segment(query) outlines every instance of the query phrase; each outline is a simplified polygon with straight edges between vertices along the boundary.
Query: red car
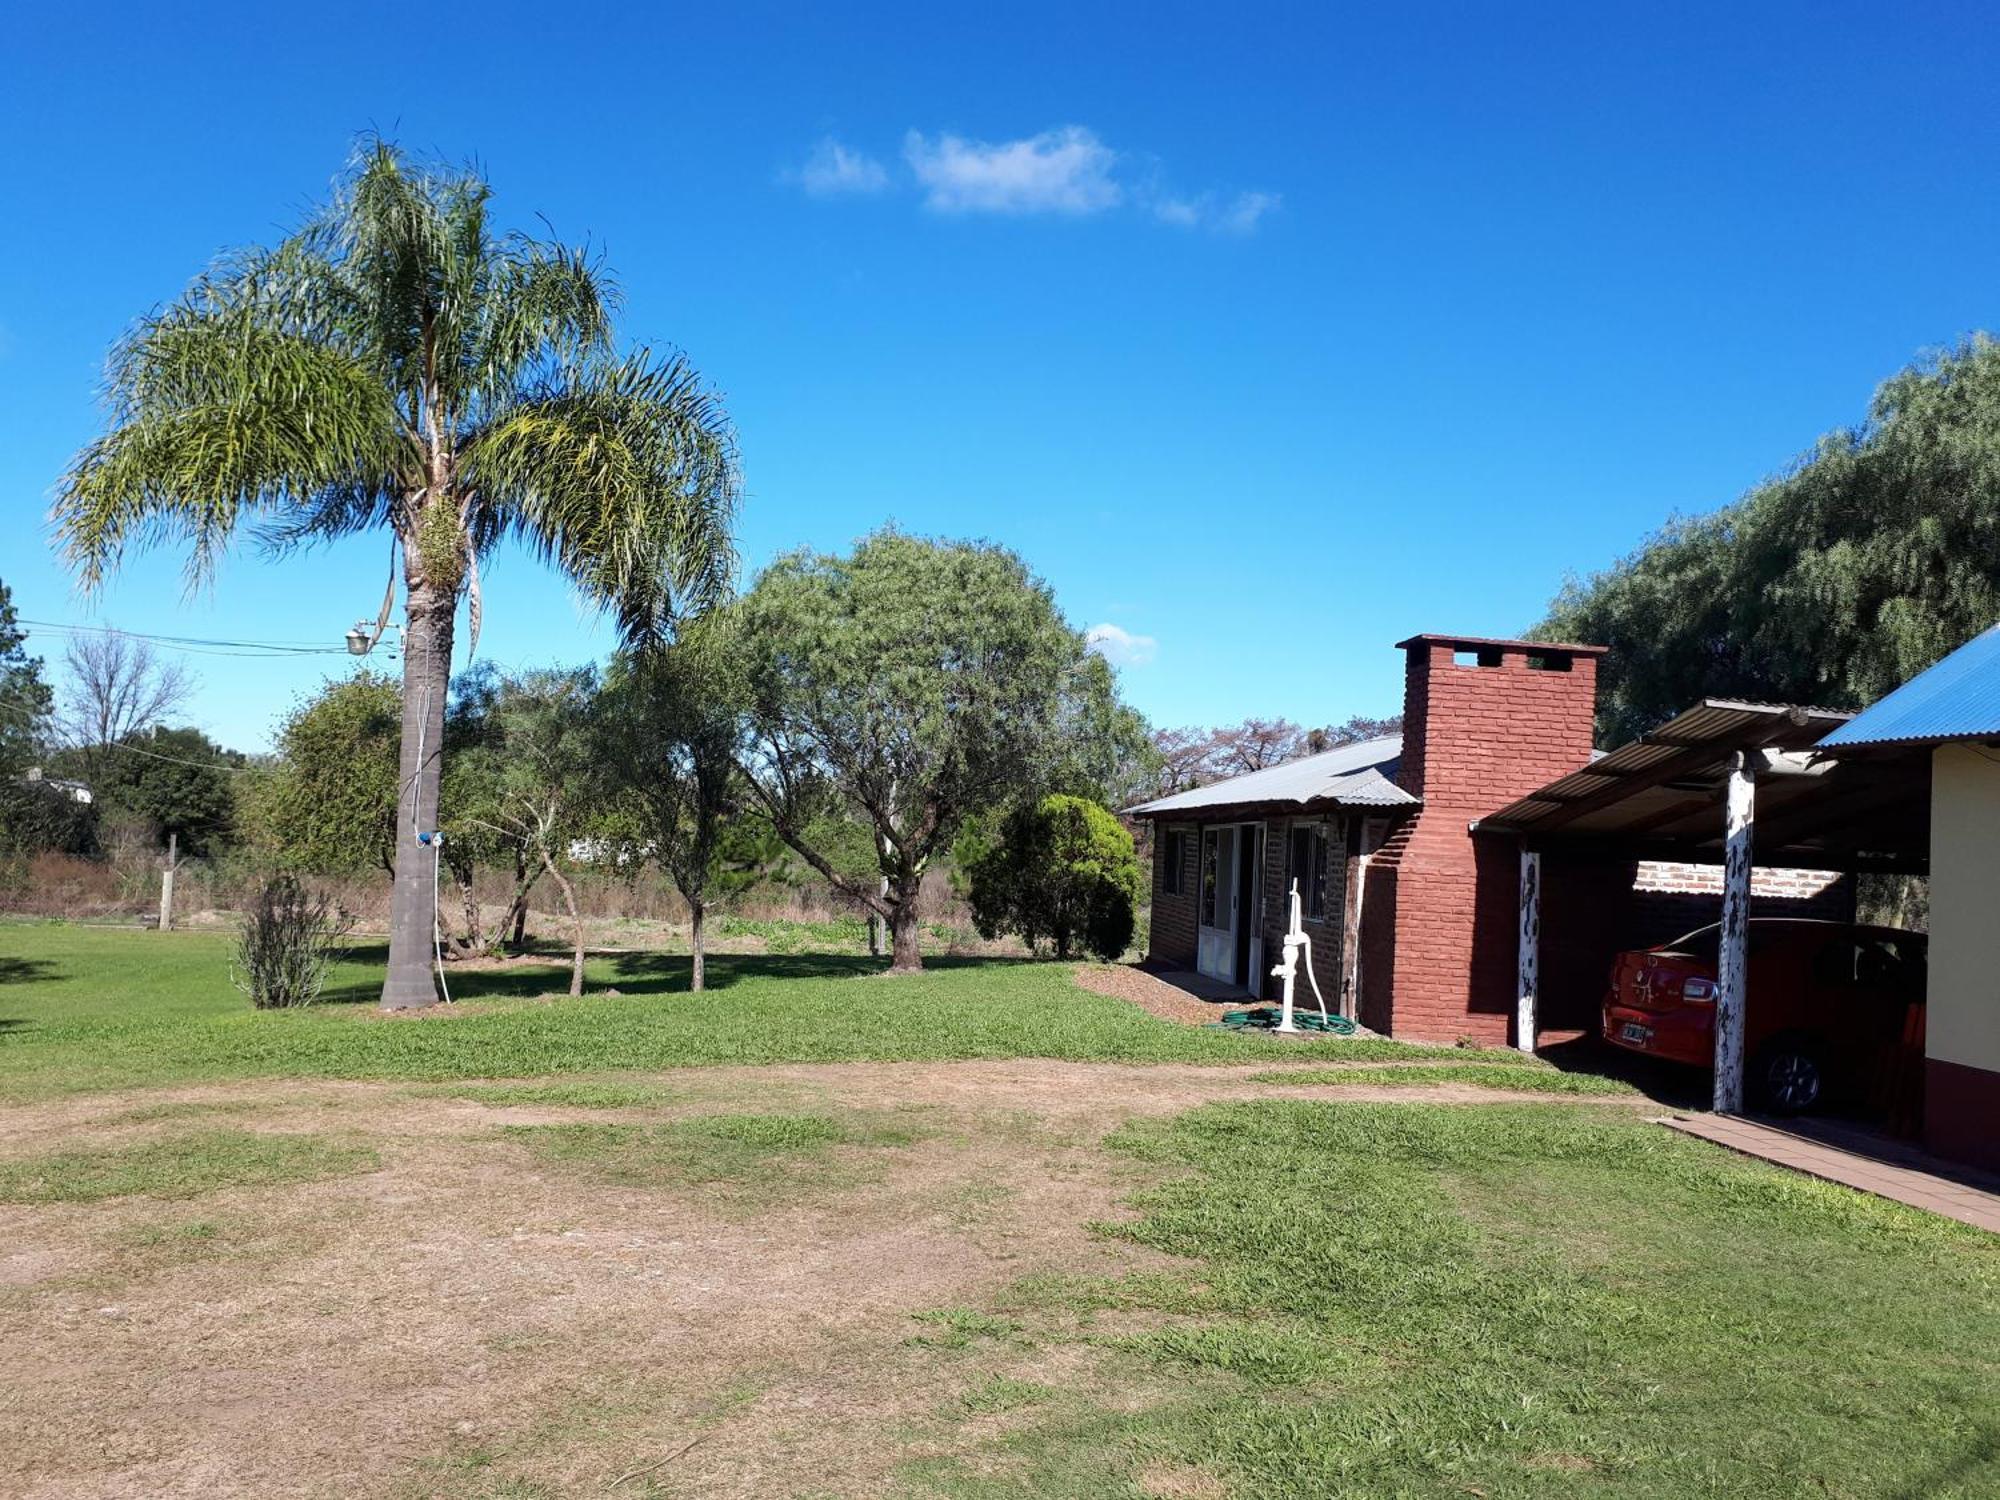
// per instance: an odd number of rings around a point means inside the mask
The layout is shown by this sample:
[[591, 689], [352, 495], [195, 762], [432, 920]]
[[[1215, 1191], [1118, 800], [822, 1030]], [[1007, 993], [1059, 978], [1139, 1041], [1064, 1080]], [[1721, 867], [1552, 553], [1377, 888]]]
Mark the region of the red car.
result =
[[[1913, 1041], [1921, 1053], [1921, 1008], [1925, 1001], [1927, 947], [1924, 935], [1898, 929], [1799, 919], [1752, 919], [1749, 924], [1745, 1026], [1746, 1086], [1753, 1102], [1778, 1113], [1800, 1113], [1832, 1100], [1861, 1101], [1892, 1087]], [[1658, 947], [1621, 953], [1615, 961], [1601, 1019], [1604, 1040], [1632, 1052], [1711, 1069], [1720, 926], [1716, 923]]]

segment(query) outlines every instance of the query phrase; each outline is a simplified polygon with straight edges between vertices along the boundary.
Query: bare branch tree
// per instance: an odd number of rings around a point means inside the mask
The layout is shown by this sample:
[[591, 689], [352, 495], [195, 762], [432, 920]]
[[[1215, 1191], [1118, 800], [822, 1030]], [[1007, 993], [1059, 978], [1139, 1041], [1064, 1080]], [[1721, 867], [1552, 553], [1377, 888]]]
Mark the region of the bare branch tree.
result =
[[115, 632], [74, 635], [66, 647], [67, 691], [61, 696], [55, 722], [60, 740], [76, 753], [87, 777], [94, 777], [102, 763], [104, 747], [156, 726], [186, 705], [196, 687], [192, 675], [179, 664], [160, 660], [147, 642]]
[[1401, 715], [1384, 718], [1355, 716], [1340, 724], [1306, 729], [1284, 718], [1244, 720], [1238, 725], [1209, 728], [1187, 727], [1154, 731], [1152, 744], [1163, 762], [1156, 795], [1167, 795], [1266, 768], [1345, 745], [1401, 733]]

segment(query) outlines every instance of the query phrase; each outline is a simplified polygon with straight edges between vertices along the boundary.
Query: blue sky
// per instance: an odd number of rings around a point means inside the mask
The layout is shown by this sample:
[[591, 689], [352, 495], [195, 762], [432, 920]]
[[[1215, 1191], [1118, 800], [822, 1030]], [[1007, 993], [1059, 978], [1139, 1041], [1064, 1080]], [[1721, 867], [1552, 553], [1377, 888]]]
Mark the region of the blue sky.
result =
[[[1923, 350], [1995, 324], [1999, 31], [1982, 5], [1533, 5], [1478, 6], [653, 6], [35, 7], [13, 18], [0, 69], [10, 232], [0, 244], [0, 570], [24, 616], [177, 634], [329, 642], [380, 601], [388, 548], [377, 538], [278, 563], [240, 552], [210, 591], [187, 599], [173, 555], [133, 558], [97, 601], [79, 600], [45, 546], [50, 485], [99, 423], [95, 389], [110, 340], [226, 246], [272, 239], [319, 196], [362, 130], [484, 164], [504, 221], [601, 245], [626, 288], [631, 337], [681, 346], [727, 395], [745, 451], [745, 568], [794, 546], [836, 548], [888, 520], [919, 532], [992, 538], [1022, 551], [1079, 626], [1116, 626], [1128, 698], [1164, 725], [1276, 714], [1318, 723], [1399, 705], [1398, 638], [1423, 629], [1499, 636], [1531, 625], [1565, 573], [1603, 567], [1671, 514], [1721, 505], [1864, 407], [1873, 385]], [[489, 568], [483, 655], [523, 666], [603, 654], [612, 636], [525, 556]], [[281, 709], [342, 661], [196, 657], [195, 721], [237, 746], [260, 748]]]

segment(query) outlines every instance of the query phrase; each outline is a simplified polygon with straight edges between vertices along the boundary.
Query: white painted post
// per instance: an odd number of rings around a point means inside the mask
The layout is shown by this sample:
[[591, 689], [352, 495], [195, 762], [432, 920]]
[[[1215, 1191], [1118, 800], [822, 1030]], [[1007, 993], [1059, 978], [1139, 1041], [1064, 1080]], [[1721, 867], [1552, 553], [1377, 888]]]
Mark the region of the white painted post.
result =
[[177, 833], [171, 833], [168, 857], [162, 871], [158, 931], [165, 932], [172, 930], [174, 888], [177, 859]]
[[1750, 757], [1740, 752], [1734, 757], [1727, 782], [1725, 813], [1725, 863], [1717, 993], [1714, 1006], [1714, 1076], [1712, 1106], [1717, 1113], [1739, 1113], [1744, 1101], [1744, 1018], [1747, 995], [1747, 954], [1753, 843], [1755, 778]]
[[1516, 1048], [1532, 1056], [1536, 1047], [1537, 1025], [1536, 1015], [1539, 985], [1539, 937], [1541, 918], [1541, 877], [1539, 853], [1523, 848], [1520, 855], [1517, 1009], [1516, 1018]]

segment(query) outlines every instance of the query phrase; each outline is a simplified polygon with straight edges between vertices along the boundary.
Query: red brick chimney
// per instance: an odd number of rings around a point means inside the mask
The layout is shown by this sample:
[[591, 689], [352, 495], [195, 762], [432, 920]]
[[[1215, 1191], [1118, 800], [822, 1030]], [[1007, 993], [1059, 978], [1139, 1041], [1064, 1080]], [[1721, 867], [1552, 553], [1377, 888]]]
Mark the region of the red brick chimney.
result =
[[1407, 654], [1403, 747], [1398, 781], [1424, 804], [1372, 859], [1364, 898], [1361, 1013], [1369, 1026], [1400, 1036], [1441, 1041], [1469, 1037], [1486, 1044], [1505, 1044], [1514, 1007], [1519, 862], [1513, 844], [1473, 839], [1467, 825], [1588, 762], [1591, 753], [1598, 647], [1424, 634], [1398, 644]]

